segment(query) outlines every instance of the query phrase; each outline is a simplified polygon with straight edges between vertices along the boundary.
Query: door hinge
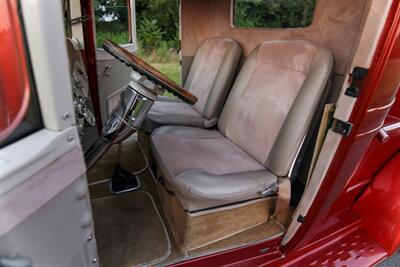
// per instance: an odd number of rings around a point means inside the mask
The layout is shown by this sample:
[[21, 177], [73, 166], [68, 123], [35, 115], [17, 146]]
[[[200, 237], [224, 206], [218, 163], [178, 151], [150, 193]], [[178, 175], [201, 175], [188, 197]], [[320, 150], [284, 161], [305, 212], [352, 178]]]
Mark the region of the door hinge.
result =
[[335, 132], [340, 134], [344, 136], [349, 136], [353, 127], [353, 124], [349, 122], [344, 121], [337, 119], [333, 119], [332, 125], [331, 129]]
[[305, 217], [303, 215], [299, 215], [297, 219], [297, 222], [302, 223], [305, 221]]
[[366, 77], [368, 73], [368, 69], [360, 67], [355, 67], [352, 72], [351, 76], [352, 78], [352, 82], [350, 86], [346, 89], [345, 94], [345, 95], [356, 98], [359, 96], [360, 92], [360, 88], [361, 88], [363, 84], [362, 83], [363, 81]]
[[352, 74], [352, 78], [356, 80], [364, 80], [368, 73], [368, 69], [367, 68], [359, 67], [355, 67], [353, 70]]

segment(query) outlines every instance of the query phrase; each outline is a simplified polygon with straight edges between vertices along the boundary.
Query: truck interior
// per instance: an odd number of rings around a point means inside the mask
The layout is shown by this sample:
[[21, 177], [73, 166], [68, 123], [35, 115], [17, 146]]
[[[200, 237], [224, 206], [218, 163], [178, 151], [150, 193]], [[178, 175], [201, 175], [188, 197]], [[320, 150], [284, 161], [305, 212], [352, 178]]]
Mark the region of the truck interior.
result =
[[[96, 238], [101, 266], [163, 266], [222, 251], [258, 243], [284, 235], [294, 219], [293, 215], [305, 191], [319, 189], [308, 187], [316, 162], [325, 155], [320, 153], [338, 97], [347, 85], [355, 56], [371, 58], [371, 51], [362, 46], [367, 39], [370, 44], [377, 43], [376, 29], [382, 22], [381, 14], [387, 12], [390, 1], [352, 0], [341, 1], [315, 0], [301, 1], [304, 7], [303, 17], [275, 28], [273, 24], [238, 26], [236, 18], [238, 6], [258, 1], [224, 0], [180, 0], [181, 85], [177, 85], [135, 56], [135, 43], [121, 46], [110, 40], [105, 40], [101, 48], [92, 49], [84, 36], [85, 29], [82, 22], [92, 14], [73, 1], [64, 1], [67, 30], [67, 44], [77, 123], [88, 167], [87, 173]], [[98, 143], [115, 133], [120, 107], [132, 92], [125, 88], [133, 88], [140, 93], [135, 99], [134, 119], [126, 122], [128, 135], [113, 140], [106, 149]], [[134, 1], [127, 1], [131, 18], [135, 21]], [[96, 82], [90, 79], [93, 65], [98, 76]], [[95, 54], [96, 63], [89, 61], [91, 53]], [[165, 90], [176, 96], [163, 95]], [[97, 84], [97, 93], [91, 89]], [[90, 147], [97, 147], [94, 153]]]

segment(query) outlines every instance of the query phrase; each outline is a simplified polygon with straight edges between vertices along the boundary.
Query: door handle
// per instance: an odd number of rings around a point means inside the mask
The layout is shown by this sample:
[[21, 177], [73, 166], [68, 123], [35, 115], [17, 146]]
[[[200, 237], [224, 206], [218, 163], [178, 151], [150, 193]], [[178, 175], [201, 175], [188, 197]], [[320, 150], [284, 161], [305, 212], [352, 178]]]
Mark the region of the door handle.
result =
[[377, 135], [378, 139], [381, 143], [386, 143], [388, 141], [389, 137], [388, 133], [387, 132], [384, 128], [382, 128], [378, 131]]
[[395, 130], [400, 129], [400, 122], [391, 124], [388, 125], [383, 127], [378, 131], [377, 136], [379, 140], [381, 143], [385, 143], [388, 141], [389, 137], [388, 131], [389, 132]]

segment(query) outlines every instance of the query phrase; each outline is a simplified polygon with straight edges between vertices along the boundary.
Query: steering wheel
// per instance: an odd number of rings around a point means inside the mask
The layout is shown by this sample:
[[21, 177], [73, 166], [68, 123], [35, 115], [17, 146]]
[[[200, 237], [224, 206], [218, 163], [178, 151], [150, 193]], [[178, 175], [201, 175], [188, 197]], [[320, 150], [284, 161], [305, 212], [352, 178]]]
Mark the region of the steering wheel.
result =
[[119, 102], [110, 114], [108, 119], [102, 129], [101, 136], [85, 153], [86, 162], [88, 169], [107, 151], [112, 144], [118, 144], [130, 136], [135, 131], [139, 129], [157, 96], [161, 94], [166, 90], [170, 92], [185, 102], [194, 105], [197, 101], [197, 97], [193, 95], [129, 51], [109, 40], [105, 40], [103, 44], [104, 50], [109, 53], [132, 69], [131, 78], [129, 84], [121, 91]]
[[104, 50], [109, 53], [122, 62], [133, 69], [135, 71], [143, 75], [148, 79], [152, 81], [159, 86], [164, 89], [171, 93], [185, 102], [192, 105], [197, 102], [197, 97], [192, 94], [180, 86], [160, 72], [132, 53], [120, 46], [116, 44], [110, 40], [105, 40], [103, 44]]

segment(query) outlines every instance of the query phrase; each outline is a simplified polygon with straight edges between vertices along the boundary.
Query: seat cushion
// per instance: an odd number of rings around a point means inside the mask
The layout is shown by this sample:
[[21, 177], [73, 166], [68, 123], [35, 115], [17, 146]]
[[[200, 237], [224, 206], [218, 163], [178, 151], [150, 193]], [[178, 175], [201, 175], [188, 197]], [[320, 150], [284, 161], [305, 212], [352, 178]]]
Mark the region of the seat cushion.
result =
[[146, 132], [150, 133], [156, 128], [160, 126], [167, 125], [183, 125], [202, 128], [204, 125], [205, 119], [198, 113], [193, 109], [191, 105], [185, 103], [177, 98], [161, 96], [157, 98], [148, 114], [147, 113], [147, 118], [142, 125], [142, 129]]
[[155, 130], [151, 137], [152, 150], [160, 169], [186, 209], [190, 211], [194, 211], [260, 197], [260, 192], [276, 182], [276, 177], [266, 170], [264, 166], [259, 163], [218, 131], [181, 126], [164, 126]]
[[183, 172], [177, 175], [174, 180], [181, 202], [186, 209], [191, 212], [206, 209], [220, 207], [227, 204], [231, 205], [250, 200], [256, 199], [261, 197], [261, 193], [267, 189], [277, 185], [277, 177], [267, 170], [263, 169], [258, 171], [248, 171], [236, 173], [231, 173], [219, 175], [214, 175], [204, 171], [200, 171], [196, 170]]

